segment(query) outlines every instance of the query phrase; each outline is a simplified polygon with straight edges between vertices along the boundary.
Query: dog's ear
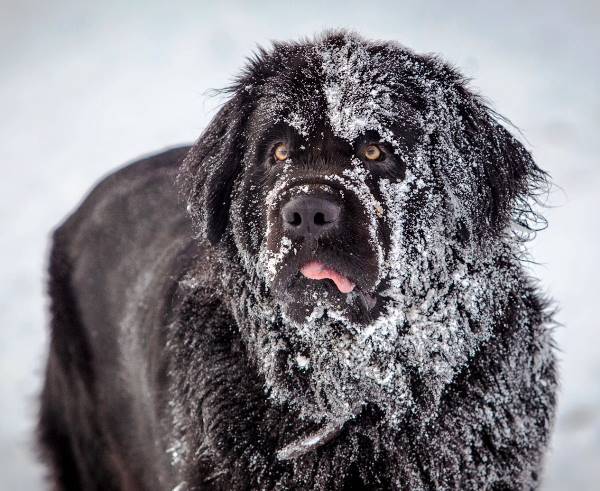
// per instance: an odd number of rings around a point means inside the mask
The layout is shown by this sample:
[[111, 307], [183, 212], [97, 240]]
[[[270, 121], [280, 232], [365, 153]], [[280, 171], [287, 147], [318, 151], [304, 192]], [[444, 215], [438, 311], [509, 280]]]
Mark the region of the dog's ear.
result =
[[526, 215], [532, 212], [528, 204], [528, 199], [535, 190], [544, 186], [546, 182], [546, 175], [535, 163], [531, 155], [519, 140], [512, 135], [501, 123], [502, 118], [491, 110], [478, 98], [472, 95], [463, 93], [460, 114], [462, 122], [462, 150], [464, 161], [470, 164], [477, 184], [471, 191], [475, 193], [474, 210], [478, 222], [487, 229], [496, 232], [503, 231], [512, 219], [520, 222], [525, 228], [529, 228], [529, 219]]
[[178, 182], [182, 194], [187, 203], [187, 209], [200, 235], [214, 245], [219, 242], [227, 226], [233, 185], [240, 168], [244, 152], [243, 131], [247, 118], [242, 94], [236, 93], [219, 111], [186, 156], [179, 171]]

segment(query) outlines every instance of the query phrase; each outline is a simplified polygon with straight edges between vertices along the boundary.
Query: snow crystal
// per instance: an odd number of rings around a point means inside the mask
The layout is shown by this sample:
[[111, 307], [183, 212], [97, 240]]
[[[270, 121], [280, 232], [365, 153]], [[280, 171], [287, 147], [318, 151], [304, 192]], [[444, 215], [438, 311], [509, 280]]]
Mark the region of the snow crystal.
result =
[[296, 361], [299, 367], [302, 368], [306, 368], [308, 367], [310, 363], [310, 359], [307, 357], [300, 354], [299, 353], [296, 357]]

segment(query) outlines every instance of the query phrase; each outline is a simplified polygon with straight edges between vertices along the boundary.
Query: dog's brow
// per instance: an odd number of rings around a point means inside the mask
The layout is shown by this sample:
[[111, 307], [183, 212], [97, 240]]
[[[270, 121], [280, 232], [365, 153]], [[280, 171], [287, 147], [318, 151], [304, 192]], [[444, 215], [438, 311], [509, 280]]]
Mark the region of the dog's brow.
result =
[[299, 141], [299, 135], [291, 128], [283, 123], [279, 123], [268, 128], [262, 132], [257, 140], [257, 147], [260, 149], [266, 149], [272, 145], [276, 144], [278, 142], [284, 142], [292, 145]]

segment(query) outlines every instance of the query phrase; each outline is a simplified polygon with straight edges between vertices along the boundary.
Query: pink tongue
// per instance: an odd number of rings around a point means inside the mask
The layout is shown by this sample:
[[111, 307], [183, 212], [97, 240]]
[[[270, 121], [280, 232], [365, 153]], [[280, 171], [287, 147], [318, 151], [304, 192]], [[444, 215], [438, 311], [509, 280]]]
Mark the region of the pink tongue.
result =
[[312, 261], [303, 266], [300, 271], [307, 278], [317, 280], [330, 279], [334, 282], [341, 293], [349, 293], [354, 289], [355, 285], [350, 280], [338, 273], [328, 268], [323, 264], [317, 261]]

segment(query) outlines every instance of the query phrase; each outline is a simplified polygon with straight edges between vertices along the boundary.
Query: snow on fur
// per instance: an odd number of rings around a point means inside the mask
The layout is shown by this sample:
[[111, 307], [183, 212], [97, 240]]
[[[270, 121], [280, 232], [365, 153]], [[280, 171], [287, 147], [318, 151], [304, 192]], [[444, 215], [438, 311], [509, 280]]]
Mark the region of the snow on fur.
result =
[[[388, 428], [399, 430], [409, 414], [424, 428], [439, 416], [440, 401], [480, 351], [494, 341], [498, 327], [506, 325], [509, 311], [521, 344], [536, 336], [536, 350], [529, 355], [519, 343], [512, 353], [499, 353], [498, 364], [514, 364], [500, 375], [494, 392], [483, 394], [486, 408], [457, 411], [456, 419], [466, 446], [476, 445], [480, 428], [493, 428], [493, 441], [514, 438], [528, 448], [527, 438], [533, 440], [532, 448], [544, 448], [554, 403], [554, 379], [544, 380], [554, 358], [543, 314], [531, 307], [533, 290], [517, 258], [523, 256], [523, 244], [509, 229], [511, 221], [528, 227], [527, 217], [535, 216], [526, 203], [539, 172], [524, 149], [509, 136], [505, 137], [523, 163], [523, 178], [501, 169], [508, 184], [493, 197], [486, 194], [485, 181], [497, 159], [503, 165], [499, 132], [506, 132], [479, 100], [465, 89], [462, 78], [440, 60], [418, 56], [394, 43], [372, 43], [345, 32], [333, 43], [328, 35], [310, 44], [276, 45], [275, 53], [282, 59], [300, 53], [314, 64], [303, 72], [307, 87], [320, 89], [326, 107], [309, 97], [294, 100], [279, 81], [249, 79], [243, 90], [260, 92], [270, 105], [270, 122], [284, 122], [308, 139], [315, 129], [315, 114], [322, 110], [335, 136], [352, 143], [363, 133], [374, 130], [407, 166], [403, 180], [379, 179], [377, 200], [369, 184], [370, 171], [360, 159], [352, 158], [343, 174], [324, 176], [358, 198], [368, 218], [370, 242], [378, 261], [377, 294], [384, 307], [379, 315], [366, 324], [354, 324], [327, 295], [315, 299], [310, 315], [302, 322], [294, 322], [269, 294], [274, 276], [296, 251], [285, 235], [275, 247], [267, 243], [272, 224], [264, 230], [255, 229], [251, 237], [260, 251], [258, 258], [250, 252], [241, 231], [236, 203], [243, 177], [239, 177], [233, 189], [232, 232], [237, 257], [223, 256], [224, 268], [232, 273], [223, 283], [228, 290], [236, 280], [231, 305], [249, 354], [265, 381], [265, 393], [275, 405], [292, 407], [302, 418], [329, 426], [352, 419], [364, 405], [374, 404], [382, 410]], [[530, 385], [537, 399], [536, 420], [514, 409], [515, 422], [499, 420], [493, 408], [503, 408], [524, 383]], [[267, 211], [278, 209], [281, 190], [288, 186], [294, 163], [291, 158], [264, 202], [255, 203]], [[466, 457], [448, 447], [444, 450], [449, 474], [458, 475]], [[483, 463], [471, 482], [483, 487], [497, 477], [492, 463]], [[394, 130], [400, 119], [419, 138], [409, 146]], [[383, 247], [380, 232], [385, 223], [391, 232], [388, 247]], [[254, 164], [244, 159], [241, 176]], [[410, 101], [397, 96], [402, 93], [419, 95]], [[493, 198], [498, 204], [495, 209], [483, 209]], [[347, 295], [348, 303], [359, 301], [354, 292]], [[289, 448], [309, 446], [302, 440]], [[536, 357], [531, 365], [524, 357]], [[526, 478], [532, 486], [535, 478]]]
[[[520, 280], [518, 270], [498, 271], [496, 264], [500, 257], [510, 261], [519, 245], [508, 236], [466, 246], [456, 241], [457, 220], [470, 229], [469, 216], [448, 180], [440, 187], [435, 165], [443, 165], [458, 185], [468, 189], [476, 179], [469, 170], [487, 163], [465, 160], [453, 143], [459, 122], [446, 101], [459, 96], [427, 77], [427, 68], [415, 66], [415, 72], [425, 74], [412, 81], [418, 84], [429, 107], [420, 124], [424, 138], [410, 154], [406, 153], [390, 128], [391, 123], [399, 118], [391, 93], [399, 83], [386, 69], [390, 57], [397, 57], [411, 64], [407, 55], [396, 50], [374, 56], [368, 52], [369, 44], [350, 34], [342, 47], [332, 47], [325, 43], [314, 48], [320, 58], [328, 120], [336, 136], [352, 142], [365, 131], [374, 130], [392, 145], [407, 164], [407, 177], [399, 182], [380, 181], [379, 187], [385, 202], [379, 203], [365, 184], [369, 173], [360, 159], [353, 158], [343, 176], [325, 176], [357, 195], [369, 215], [371, 236], [379, 257], [380, 280], [388, 285], [382, 295], [387, 303], [384, 312], [368, 326], [353, 325], [324, 298], [315, 299], [314, 310], [305, 323], [295, 324], [257, 290], [247, 298], [243, 313], [257, 325], [269, 324], [275, 319], [283, 324], [282, 329], [260, 329], [248, 338], [267, 382], [268, 394], [277, 401], [294, 403], [308, 417], [327, 420], [351, 415], [356, 407], [373, 401], [385, 409], [390, 423], [398, 423], [411, 404], [406, 371], [414, 368], [426, 379], [433, 398], [438, 400], [444, 388], [490, 335], [492, 327], [506, 306], [508, 296]], [[290, 348], [290, 339], [304, 350], [303, 356], [310, 360], [313, 401], [285, 385], [275, 362], [282, 347]], [[251, 255], [242, 258], [250, 277], [262, 278], [266, 286], [291, 251], [289, 238], [284, 237], [277, 252], [266, 247], [267, 227], [258, 264]], [[306, 118], [300, 110], [293, 111], [286, 121], [303, 135], [311, 132], [311, 107]], [[387, 221], [392, 231], [390, 251], [382, 251], [376, 232], [379, 220]], [[288, 183], [285, 174], [267, 197], [266, 208], [278, 207], [277, 196]], [[418, 217], [406, 217], [405, 212], [416, 197], [422, 205]], [[433, 147], [428, 139], [432, 129], [441, 130], [442, 141]], [[272, 115], [277, 118], [283, 102], [276, 102]], [[285, 100], [286, 104], [299, 108], [302, 102]], [[339, 339], [340, 323], [348, 334]], [[316, 394], [323, 391], [328, 400], [320, 400]], [[384, 204], [382, 217], [375, 212]], [[285, 165], [291, 169], [294, 164], [290, 159]]]

